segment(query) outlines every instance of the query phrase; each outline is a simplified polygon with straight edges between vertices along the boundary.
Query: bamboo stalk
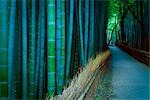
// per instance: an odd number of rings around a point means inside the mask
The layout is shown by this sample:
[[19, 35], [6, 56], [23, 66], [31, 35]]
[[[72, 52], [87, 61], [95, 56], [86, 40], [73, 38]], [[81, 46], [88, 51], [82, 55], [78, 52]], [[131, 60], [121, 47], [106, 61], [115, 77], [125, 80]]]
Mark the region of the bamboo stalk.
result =
[[47, 74], [48, 78], [48, 87], [47, 85], [48, 89], [47, 87], [48, 92], [50, 95], [54, 95], [55, 91], [55, 85], [56, 87], [55, 78], [56, 80], [55, 73], [56, 75], [55, 71], [56, 73], [55, 65], [56, 67], [55, 62], [55, 57], [56, 59], [55, 53], [56, 55], [55, 48], [55, 40], [56, 42], [55, 37], [55, 33], [56, 35], [55, 30], [55, 0], [48, 0], [47, 3], [48, 3], [47, 8], [47, 15], [48, 13], [47, 22], [48, 20], [47, 27], [47, 53], [48, 51], [47, 55], [47, 59], [48, 61], [47, 66], [48, 70], [47, 68], [48, 72]]
[[8, 22], [7, 24], [8, 18], [8, 11], [7, 7], [8, 5], [7, 1], [3, 0], [2, 0], [0, 4], [0, 98], [6, 98], [7, 100], [8, 94]]

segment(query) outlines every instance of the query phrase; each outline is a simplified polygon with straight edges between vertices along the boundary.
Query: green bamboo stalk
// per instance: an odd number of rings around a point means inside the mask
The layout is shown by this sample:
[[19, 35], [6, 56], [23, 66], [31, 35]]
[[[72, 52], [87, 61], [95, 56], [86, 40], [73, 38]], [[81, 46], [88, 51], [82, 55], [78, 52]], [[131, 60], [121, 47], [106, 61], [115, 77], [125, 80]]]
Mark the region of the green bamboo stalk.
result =
[[40, 59], [40, 69], [39, 84], [39, 99], [42, 99], [43, 95], [44, 83], [44, 69], [45, 63], [44, 65], [45, 62], [44, 57], [44, 53], [45, 49], [44, 51], [45, 37], [45, 1], [41, 0], [40, 2], [40, 6], [41, 14], [40, 12], [41, 16], [41, 28], [40, 26], [41, 30], [40, 32], [41, 36], [41, 50], [40, 54], [41, 52]]
[[48, 0], [47, 3], [48, 3], [47, 8], [47, 15], [48, 13], [47, 22], [48, 20], [47, 27], [47, 53], [48, 51], [47, 55], [48, 63], [47, 62], [48, 72], [48, 84], [47, 88], [49, 89], [47, 89], [49, 94], [51, 95], [55, 93], [55, 78], [56, 80], [55, 76], [56, 72], [55, 74], [55, 0]]
[[41, 7], [40, 2], [38, 2], [39, 6], [39, 15], [37, 19], [38, 21], [38, 26], [37, 39], [37, 44], [36, 42], [37, 46], [36, 57], [36, 63], [35, 76], [35, 95], [37, 100], [39, 96], [39, 83], [40, 69], [40, 64], [41, 50], [41, 24], [42, 26], [41, 21], [41, 17], [42, 19], [41, 13], [42, 13], [40, 9], [40, 5]]
[[22, 50], [21, 52], [22, 41], [21, 43], [22, 39], [21, 37], [22, 35], [22, 26], [21, 28], [22, 22], [21, 24], [22, 20], [22, 8], [21, 10], [22, 6], [22, 1], [18, 1], [17, 3], [16, 1], [16, 7], [17, 7], [16, 11], [17, 9], [16, 15], [15, 34], [14, 41], [15, 39], [14, 46], [14, 50], [15, 48], [14, 54], [15, 56], [13, 57], [14, 61], [13, 70], [15, 70], [13, 73], [14, 89], [13, 88], [14, 93], [14, 97], [15, 99], [19, 99], [22, 98], [22, 94], [21, 91], [22, 93], [22, 88], [19, 87], [22, 87], [22, 74], [21, 76], [22, 72], [22, 67], [19, 66], [23, 66], [21, 64], [22, 60], [21, 62], [22, 58], [21, 60], [22, 54], [21, 56]]
[[58, 95], [60, 91], [59, 90], [60, 85], [59, 87], [60, 76], [61, 70], [59, 69], [62, 69], [62, 66], [60, 62], [61, 60], [61, 0], [57, 0], [56, 3], [56, 92]]
[[26, 0], [23, 0], [22, 3], [22, 51], [23, 49], [22, 54], [22, 79], [23, 85], [22, 90], [23, 96], [22, 97], [23, 99], [27, 99], [27, 11], [26, 4]]
[[73, 28], [73, 24], [74, 20], [73, 22], [74, 8], [74, 0], [71, 0], [70, 3], [70, 12], [69, 16], [70, 14], [69, 19], [69, 27], [67, 35], [67, 40], [68, 40], [66, 48], [66, 54], [67, 52], [66, 57], [66, 75], [65, 73], [66, 77], [65, 75], [66, 80], [65, 78], [66, 83], [68, 83], [69, 77], [70, 68], [71, 60], [71, 52], [72, 42]]
[[90, 26], [89, 39], [89, 52], [88, 55], [89, 53], [88, 58], [89, 58], [93, 56], [94, 56], [94, 0], [90, 0]]
[[31, 30], [29, 34], [30, 41], [29, 42], [29, 52], [30, 50], [29, 55], [29, 70], [30, 68], [29, 77], [30, 81], [29, 86], [29, 98], [33, 99], [35, 96], [34, 92], [35, 88], [34, 90], [35, 87], [34, 82], [35, 76], [34, 78], [35, 74], [34, 76], [35, 72], [35, 46], [36, 48], [35, 44], [36, 46], [35, 42], [36, 28], [36, 0], [32, 0], [31, 5], [32, 5], [31, 8]]
[[84, 54], [85, 58], [85, 61], [87, 61], [88, 51], [88, 43], [89, 29], [88, 31], [89, 27], [88, 29], [89, 25], [89, 0], [85, 0], [85, 28], [83, 29], [85, 29], [84, 33], [85, 31], [84, 36], [84, 50], [85, 56]]
[[79, 22], [78, 18], [79, 20], [78, 16], [79, 17], [78, 13], [79, 15], [78, 10], [79, 12], [78, 7], [79, 9], [78, 5], [78, 1], [75, 1], [74, 6], [75, 4], [74, 8], [76, 15], [74, 18], [74, 25], [73, 36], [72, 49], [71, 53], [72, 51], [71, 56], [71, 66], [70, 70], [71, 68], [70, 74], [71, 78], [73, 78], [75, 74], [76, 71], [77, 73], [77, 66], [79, 66], [78, 62], [79, 60], [78, 59], [80, 58], [78, 54], [79, 54], [80, 50], [78, 46], [79, 44], [79, 33], [78, 35], [79, 31], [78, 28]]
[[[69, 38], [67, 38], [69, 31], [69, 20], [68, 22], [69, 18], [69, 11], [70, 11], [69, 7], [70, 1], [68, 0], [66, 1], [65, 2], [65, 36], [66, 40]], [[64, 74], [65, 78], [64, 76], [65, 79], [64, 84], [66, 84], [66, 66], [67, 52], [67, 42], [69, 41], [65, 41], [65, 70]]]
[[85, 64], [84, 51], [83, 44], [84, 46], [83, 41], [83, 34], [82, 21], [82, 0], [79, 0], [79, 22], [80, 36], [80, 48], [81, 56], [80, 63], [81, 61], [81, 66], [84, 66]]
[[61, 70], [59, 69], [60, 70], [59, 77], [58, 91], [57, 91], [59, 95], [61, 92], [62, 92], [64, 84], [64, 77], [65, 63], [65, 7], [64, 9], [65, 5], [65, 0], [61, 0], [60, 4], [61, 2], [61, 35], [60, 39], [61, 37], [60, 43], [61, 47], [59, 48], [61, 48], [60, 55], [60, 62]]
[[13, 61], [14, 53], [14, 45], [15, 31], [15, 23], [16, 17], [15, 19], [16, 13], [16, 0], [12, 0], [14, 1], [11, 1], [10, 14], [10, 20], [9, 31], [9, 35], [8, 50], [8, 56], [9, 54], [8, 59], [8, 97], [9, 99], [13, 99], [14, 97], [14, 90], [13, 92], [14, 89], [13, 84], [14, 86], [13, 78], [13, 74], [14, 60]]
[[0, 4], [0, 99], [3, 98], [7, 99], [8, 95], [8, 30], [7, 32], [8, 28], [8, 16], [7, 1], [3, 0], [2, 0]]

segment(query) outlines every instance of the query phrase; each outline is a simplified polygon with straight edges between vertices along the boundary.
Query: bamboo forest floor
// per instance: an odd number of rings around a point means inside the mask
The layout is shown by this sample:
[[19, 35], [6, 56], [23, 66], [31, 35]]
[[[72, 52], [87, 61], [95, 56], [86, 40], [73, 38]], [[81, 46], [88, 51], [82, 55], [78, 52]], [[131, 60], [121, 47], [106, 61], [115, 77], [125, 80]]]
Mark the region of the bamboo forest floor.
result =
[[150, 98], [150, 83], [149, 85], [150, 79], [150, 69], [144, 64], [138, 61], [123, 51], [117, 47], [113, 46], [111, 46], [110, 48], [109, 46], [112, 55], [111, 57], [110, 64], [106, 73], [102, 78], [100, 78], [97, 88], [94, 95], [95, 100], [149, 100]]

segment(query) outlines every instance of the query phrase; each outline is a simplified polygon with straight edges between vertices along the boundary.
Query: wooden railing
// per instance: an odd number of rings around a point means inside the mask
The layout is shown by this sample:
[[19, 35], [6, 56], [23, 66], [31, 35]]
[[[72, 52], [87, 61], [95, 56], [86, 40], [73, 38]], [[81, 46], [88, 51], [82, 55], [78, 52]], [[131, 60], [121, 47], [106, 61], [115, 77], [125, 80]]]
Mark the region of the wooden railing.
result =
[[131, 48], [125, 45], [121, 44], [117, 44], [117, 46], [121, 48], [129, 54], [141, 62], [144, 63], [149, 66], [150, 64], [149, 59], [150, 61], [150, 53], [142, 50], [134, 49], [136, 48]]

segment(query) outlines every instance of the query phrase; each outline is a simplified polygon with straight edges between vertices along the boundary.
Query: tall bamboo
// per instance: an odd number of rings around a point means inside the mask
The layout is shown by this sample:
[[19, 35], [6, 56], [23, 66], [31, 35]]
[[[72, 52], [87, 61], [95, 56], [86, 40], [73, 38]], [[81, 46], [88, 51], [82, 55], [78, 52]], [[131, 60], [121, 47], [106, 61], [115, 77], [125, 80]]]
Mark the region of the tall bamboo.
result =
[[85, 62], [84, 53], [84, 49], [83, 38], [83, 34], [82, 21], [82, 0], [79, 0], [79, 24], [80, 34], [79, 32], [80, 36], [80, 47], [81, 57], [81, 61], [80, 61], [82, 66], [84, 66]]
[[62, 69], [63, 71], [61, 63], [61, 0], [57, 0], [56, 3], [56, 84], [57, 88], [56, 86], [57, 91], [56, 91], [58, 95], [59, 91], [59, 89], [60, 85], [59, 87], [60, 75]]
[[27, 11], [26, 4], [26, 0], [23, 0], [22, 3], [22, 51], [23, 49], [22, 54], [22, 81], [23, 87], [22, 89], [23, 97], [21, 98], [26, 99], [27, 97]]
[[35, 95], [34, 92], [35, 94], [34, 89], [35, 91], [34, 87], [35, 88], [34, 82], [35, 78], [35, 56], [36, 42], [35, 41], [36, 37], [35, 39], [36, 31], [36, 0], [32, 0], [31, 5], [32, 5], [31, 8], [31, 32], [29, 34], [30, 41], [29, 42], [29, 52], [30, 50], [29, 55], [29, 68], [30, 70], [29, 75], [30, 79], [29, 77], [30, 81], [29, 86], [29, 95], [31, 99], [33, 99]]
[[13, 52], [15, 56], [13, 57], [14, 61], [13, 70], [14, 70], [13, 75], [14, 87], [13, 92], [14, 90], [14, 97], [15, 99], [19, 99], [22, 98], [22, 93], [21, 95], [22, 90], [23, 89], [19, 87], [22, 87], [22, 64], [21, 66], [22, 62], [22, 58], [21, 60], [22, 54], [22, 37], [21, 39], [22, 35], [22, 26], [21, 28], [22, 24], [22, 8], [21, 10], [22, 6], [22, 1], [18, 1], [17, 3], [16, 1], [16, 12], [17, 10], [16, 15], [15, 34], [14, 40], [15, 40], [14, 44], [14, 48], [15, 48], [14, 52]]
[[16, 0], [12, 0], [14, 1], [11, 1], [10, 14], [10, 19], [9, 32], [9, 36], [8, 51], [8, 56], [9, 54], [8, 59], [8, 97], [9, 99], [13, 99], [14, 98], [14, 94], [13, 87], [14, 89], [13, 84], [14, 84], [13, 79], [13, 65], [14, 59], [13, 61], [14, 53], [14, 44], [15, 30], [15, 23], [16, 17], [15, 19], [16, 15]]
[[93, 56], [94, 56], [94, 0], [90, 0], [90, 26], [89, 39], [89, 52], [88, 55], [89, 53], [88, 58], [89, 58]]
[[[37, 35], [37, 44], [36, 42], [37, 46], [36, 57], [36, 62], [35, 75], [35, 95], [37, 99], [39, 95], [39, 89], [38, 91], [39, 87], [39, 83], [40, 69], [40, 64], [41, 50], [41, 24], [42, 26], [41, 21], [41, 10], [39, 10], [38, 23], [38, 27], [37, 32], [38, 30]], [[40, 2], [38, 2], [39, 4], [40, 7]]]
[[41, 20], [41, 27], [39, 28], [41, 28], [40, 32], [41, 36], [41, 50], [40, 54], [41, 52], [40, 59], [40, 71], [39, 75], [40, 73], [39, 78], [39, 98], [40, 100], [43, 96], [44, 82], [44, 69], [45, 63], [44, 65], [45, 62], [44, 57], [44, 53], [45, 49], [44, 51], [45, 37], [45, 1], [41, 0], [40, 3], [40, 7], [41, 13], [40, 11], [41, 16], [39, 17], [41, 17], [40, 22]]
[[84, 33], [85, 31], [84, 36], [84, 52], [85, 54], [84, 53], [85, 59], [85, 61], [87, 61], [88, 51], [88, 43], [89, 39], [88, 41], [89, 31], [89, 0], [85, 0], [85, 26], [84, 29], [85, 29]]
[[47, 5], [48, 3], [47, 8], [47, 16], [48, 14], [47, 21], [47, 53], [48, 51], [47, 56], [48, 63], [47, 64], [48, 72], [47, 76], [48, 74], [48, 84], [47, 88], [48, 92], [50, 95], [55, 93], [55, 85], [56, 87], [55, 82], [55, 0], [48, 0]]
[[71, 57], [71, 53], [72, 41], [73, 27], [73, 22], [74, 8], [74, 0], [71, 0], [70, 3], [70, 12], [69, 16], [70, 14], [69, 19], [69, 27], [67, 37], [67, 39], [68, 43], [67, 41], [66, 51], [67, 55], [66, 53], [66, 77], [65, 75], [66, 79], [66, 83], [68, 81], [69, 77], [70, 67]]
[[2, 0], [0, 4], [0, 98], [6, 98], [7, 100], [8, 94], [8, 12], [7, 5], [8, 7], [7, 1], [3, 0]]
[[59, 88], [58, 94], [60, 94], [62, 92], [64, 84], [64, 78], [65, 64], [65, 0], [61, 0], [61, 55], [60, 64], [62, 69], [59, 74], [60, 78], [59, 76], [59, 84], [58, 88]]

